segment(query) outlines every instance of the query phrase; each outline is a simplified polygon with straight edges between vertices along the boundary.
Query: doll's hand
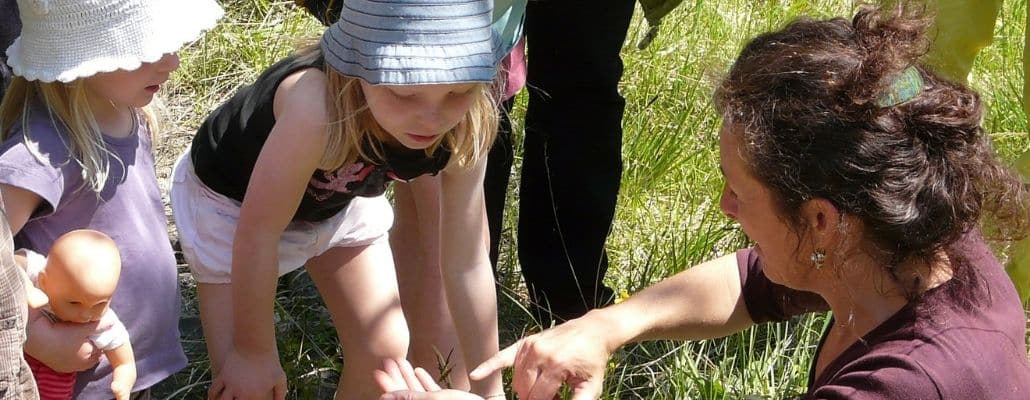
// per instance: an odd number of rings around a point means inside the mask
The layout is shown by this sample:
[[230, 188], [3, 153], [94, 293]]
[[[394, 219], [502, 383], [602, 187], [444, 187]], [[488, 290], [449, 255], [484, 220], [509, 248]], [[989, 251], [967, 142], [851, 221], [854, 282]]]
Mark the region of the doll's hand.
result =
[[130, 396], [137, 378], [137, 372], [135, 362], [135, 357], [132, 347], [131, 342], [126, 342], [121, 345], [104, 353], [112, 367], [112, 378], [111, 389], [117, 400], [128, 400]]
[[116, 400], [129, 400], [131, 394], [133, 382], [114, 380], [111, 385], [111, 389], [114, 396]]
[[[379, 400], [484, 400], [483, 398], [474, 394], [458, 390], [442, 389], [432, 377], [423, 368], [415, 368], [405, 359], [386, 360], [383, 369], [374, 372], [374, 376], [381, 389], [386, 392]], [[493, 397], [499, 400], [503, 400], [503, 394]]]
[[231, 400], [249, 400], [254, 399], [265, 400], [270, 396], [275, 400], [284, 400], [287, 388], [286, 377], [279, 360], [278, 353], [274, 347], [269, 351], [255, 353], [240, 351], [234, 346], [230, 350], [218, 376], [214, 380], [208, 394], [208, 400]]

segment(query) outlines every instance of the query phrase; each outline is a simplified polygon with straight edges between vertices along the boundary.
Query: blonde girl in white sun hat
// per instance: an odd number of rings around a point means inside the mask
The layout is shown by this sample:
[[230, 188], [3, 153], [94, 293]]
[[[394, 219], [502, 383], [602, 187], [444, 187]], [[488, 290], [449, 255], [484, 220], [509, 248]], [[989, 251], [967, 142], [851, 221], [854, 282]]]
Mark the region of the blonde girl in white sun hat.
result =
[[[7, 61], [15, 76], [0, 106], [0, 189], [16, 245], [46, 255], [56, 238], [73, 229], [91, 229], [105, 233], [115, 241], [122, 256], [121, 278], [110, 304], [83, 299], [67, 306], [81, 308], [84, 315], [96, 307], [115, 309], [129, 332], [138, 372], [131, 398], [146, 398], [150, 387], [187, 365], [177, 327], [180, 307], [175, 259], [169, 243], [152, 151], [155, 125], [147, 106], [178, 64], [176, 53], [181, 46], [198, 38], [203, 30], [212, 28], [224, 12], [213, 0], [17, 0], [23, 27], [20, 35], [6, 51]], [[31, 364], [59, 373], [79, 373], [73, 377], [75, 396], [80, 399], [111, 399], [111, 368], [86, 339], [96, 329], [96, 324], [65, 324], [38, 317], [29, 322], [25, 353]], [[48, 380], [40, 385], [41, 392], [57, 393], [66, 398], [71, 396], [71, 387], [46, 387], [61, 380]]]

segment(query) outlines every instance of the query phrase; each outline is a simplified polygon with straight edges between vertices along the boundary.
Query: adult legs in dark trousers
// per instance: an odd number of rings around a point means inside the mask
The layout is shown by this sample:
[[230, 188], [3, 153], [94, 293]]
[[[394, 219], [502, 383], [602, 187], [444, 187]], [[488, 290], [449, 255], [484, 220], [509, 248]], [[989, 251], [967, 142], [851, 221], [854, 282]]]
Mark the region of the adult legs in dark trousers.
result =
[[[527, 7], [525, 30], [528, 52], [527, 56], [529, 97], [519, 198], [518, 249], [520, 262], [533, 304], [531, 308], [543, 323], [574, 318], [611, 300], [614, 293], [601, 282], [609, 264], [604, 246], [614, 215], [621, 174], [621, 124], [625, 103], [617, 88], [623, 68], [619, 55], [634, 8], [634, 0], [605, 0], [603, 5], [595, 0], [533, 0]], [[494, 259], [512, 156], [509, 137], [502, 137], [492, 149], [487, 173], [486, 196]]]

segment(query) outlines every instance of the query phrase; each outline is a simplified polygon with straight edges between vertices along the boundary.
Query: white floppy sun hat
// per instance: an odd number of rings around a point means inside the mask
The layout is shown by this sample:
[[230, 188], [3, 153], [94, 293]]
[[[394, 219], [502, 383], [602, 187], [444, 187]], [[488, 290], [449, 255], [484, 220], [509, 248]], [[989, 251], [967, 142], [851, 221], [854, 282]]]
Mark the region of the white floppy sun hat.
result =
[[14, 74], [29, 80], [69, 82], [99, 73], [117, 70], [135, 70], [142, 63], [158, 61], [164, 54], [176, 52], [185, 44], [198, 38], [202, 31], [212, 28], [223, 14], [221, 7], [213, 0], [17, 0], [23, 27], [21, 34], [7, 50], [7, 62]]
[[329, 27], [322, 37], [321, 45], [326, 62], [334, 69], [344, 75], [359, 77], [372, 84], [391, 84], [400, 85], [469, 82], [491, 82], [496, 75], [498, 62], [504, 56], [498, 33], [491, 29], [493, 6], [493, 0], [343, 0], [340, 20]]

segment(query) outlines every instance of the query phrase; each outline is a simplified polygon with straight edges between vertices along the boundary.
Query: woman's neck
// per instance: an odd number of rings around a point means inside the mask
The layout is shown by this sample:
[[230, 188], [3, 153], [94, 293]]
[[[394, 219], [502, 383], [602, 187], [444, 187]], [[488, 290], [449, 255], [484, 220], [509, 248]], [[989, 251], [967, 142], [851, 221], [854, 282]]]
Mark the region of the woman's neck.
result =
[[895, 267], [896, 273], [891, 274], [882, 262], [876, 262], [867, 257], [851, 260], [838, 271], [830, 271], [836, 278], [828, 279], [830, 287], [819, 291], [834, 313], [836, 323], [841, 331], [850, 333], [856, 339], [863, 336], [887, 320], [910, 303], [911, 292], [921, 294], [939, 286], [951, 279], [950, 262], [942, 252], [932, 264], [919, 260], [914, 260]]

